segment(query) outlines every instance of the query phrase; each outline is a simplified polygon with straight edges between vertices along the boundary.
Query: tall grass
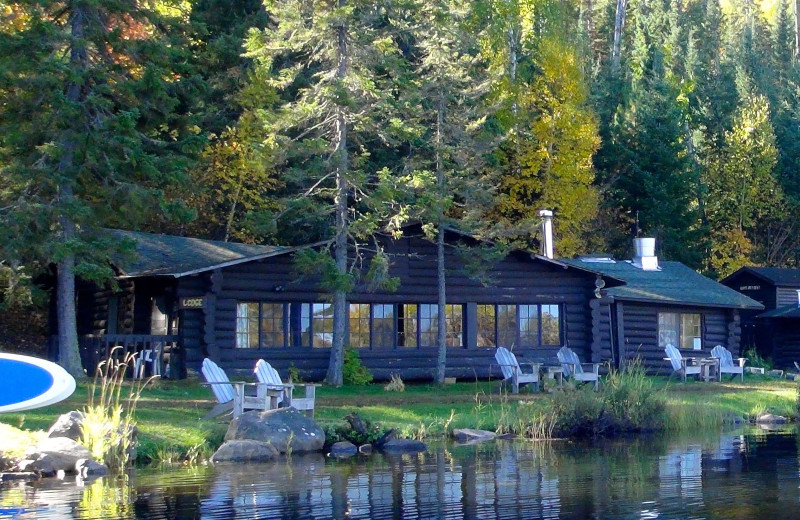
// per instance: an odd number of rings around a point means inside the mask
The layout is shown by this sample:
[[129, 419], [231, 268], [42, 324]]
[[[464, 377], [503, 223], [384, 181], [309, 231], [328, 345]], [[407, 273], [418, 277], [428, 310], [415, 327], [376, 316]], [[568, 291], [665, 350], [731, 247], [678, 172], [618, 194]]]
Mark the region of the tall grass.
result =
[[[142, 392], [148, 381], [137, 381], [130, 385], [123, 384], [128, 367], [133, 364], [135, 355], [128, 353], [122, 361], [110, 359], [101, 363], [88, 393], [88, 403], [84, 410], [84, 417], [82, 427], [82, 443], [91, 453], [94, 459], [102, 462], [112, 469], [120, 469], [127, 466], [135, 452], [136, 423], [134, 417], [135, 411]], [[123, 398], [123, 389], [128, 386], [127, 398]]]

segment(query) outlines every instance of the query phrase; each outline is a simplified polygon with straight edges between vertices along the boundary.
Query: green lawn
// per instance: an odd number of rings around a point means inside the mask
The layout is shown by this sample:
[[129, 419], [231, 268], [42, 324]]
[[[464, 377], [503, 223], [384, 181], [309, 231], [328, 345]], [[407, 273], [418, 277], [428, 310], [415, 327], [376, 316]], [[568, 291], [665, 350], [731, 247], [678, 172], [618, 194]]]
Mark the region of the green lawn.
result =
[[[494, 429], [517, 416], [529, 416], [531, 410], [546, 410], [551, 397], [549, 393], [510, 395], [500, 391], [496, 382], [481, 381], [443, 386], [428, 384], [409, 384], [403, 393], [383, 391], [383, 384], [354, 387], [331, 388], [323, 386], [317, 389], [317, 408], [315, 418], [322, 426], [339, 424], [347, 414], [356, 411], [365, 419], [380, 423], [385, 428], [395, 427], [405, 435], [422, 437], [442, 434], [454, 428], [463, 427]], [[136, 414], [139, 429], [140, 457], [153, 460], [176, 460], [195, 455], [206, 456], [220, 444], [230, 417], [206, 421], [201, 418], [214, 403], [212, 392], [195, 380], [153, 382], [142, 391]], [[746, 417], [766, 411], [792, 417], [796, 415], [797, 383], [751, 376], [743, 382], [704, 383], [690, 382], [685, 384], [653, 377], [655, 392], [663, 392], [677, 429], [689, 429], [715, 423], [713, 419], [734, 414]], [[86, 406], [89, 383], [80, 383], [74, 395], [64, 402], [42, 409], [0, 416], [0, 422], [29, 431], [47, 429], [59, 414]]]

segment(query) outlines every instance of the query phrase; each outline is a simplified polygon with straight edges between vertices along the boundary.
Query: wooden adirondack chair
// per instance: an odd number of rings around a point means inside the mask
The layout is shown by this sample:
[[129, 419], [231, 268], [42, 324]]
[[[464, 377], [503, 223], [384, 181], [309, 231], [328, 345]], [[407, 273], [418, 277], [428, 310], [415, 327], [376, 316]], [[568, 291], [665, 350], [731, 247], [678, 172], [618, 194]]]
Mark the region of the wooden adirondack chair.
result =
[[670, 362], [674, 372], [682, 376], [682, 380], [685, 382], [688, 375], [694, 375], [700, 377], [702, 368], [693, 358], [684, 358], [676, 347], [668, 343], [665, 348], [666, 358], [663, 358]]
[[741, 376], [741, 381], [743, 381], [744, 366], [746, 362], [746, 358], [737, 358], [736, 363], [734, 363], [731, 352], [721, 345], [717, 345], [711, 350], [711, 355], [719, 360], [719, 372], [718, 372], [720, 380], [723, 373], [727, 373], [732, 374], [732, 380], [737, 374]]
[[[259, 383], [259, 392], [274, 390], [281, 392], [277, 404], [287, 407], [291, 406], [302, 411], [309, 411], [313, 418], [315, 402], [315, 390], [318, 385], [312, 384], [283, 383], [278, 372], [267, 362], [260, 358], [255, 365], [254, 372]], [[305, 392], [304, 397], [298, 398], [293, 396], [293, 391], [295, 387], [303, 387]]]
[[231, 382], [226, 373], [212, 360], [205, 358], [202, 364], [201, 371], [206, 381], [213, 391], [218, 402], [203, 419], [209, 419], [231, 410], [235, 419], [246, 409], [268, 410], [277, 408], [279, 392], [267, 390], [262, 395], [250, 396], [245, 395], [245, 386], [258, 386], [258, 383], [248, 383], [241, 381]]
[[599, 387], [599, 363], [581, 363], [577, 355], [568, 347], [564, 346], [558, 351], [557, 356], [562, 367], [564, 377], [572, 378], [576, 381], [583, 382], [593, 382], [595, 392]]
[[510, 381], [512, 385], [512, 392], [515, 394], [519, 393], [519, 386], [523, 384], [534, 383], [535, 392], [539, 390], [539, 373], [540, 363], [522, 363], [531, 366], [532, 372], [523, 372], [514, 354], [504, 347], [498, 347], [495, 354], [495, 358], [502, 372], [505, 381]]

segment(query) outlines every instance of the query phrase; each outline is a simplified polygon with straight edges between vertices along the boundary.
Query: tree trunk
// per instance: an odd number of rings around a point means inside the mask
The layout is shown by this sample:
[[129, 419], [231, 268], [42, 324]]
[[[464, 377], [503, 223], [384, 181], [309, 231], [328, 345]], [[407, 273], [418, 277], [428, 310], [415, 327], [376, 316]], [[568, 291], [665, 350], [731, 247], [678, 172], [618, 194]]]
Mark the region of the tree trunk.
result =
[[446, 294], [445, 271], [444, 240], [444, 214], [443, 201], [446, 194], [442, 153], [442, 131], [444, 115], [444, 95], [440, 86], [437, 110], [436, 148], [436, 164], [438, 199], [439, 197], [437, 232], [437, 288], [438, 292], [437, 313], [437, 340], [438, 352], [435, 381], [439, 383], [444, 383], [446, 368], [446, 356], [447, 352], [446, 339]]
[[615, 74], [619, 73], [620, 67], [621, 40], [625, 21], [627, 5], [627, 0], [617, 0], [615, 20], [614, 35], [612, 53], [612, 72]]
[[[68, 254], [59, 260], [57, 267], [57, 303], [58, 325], [59, 355], [59, 363], [68, 372], [76, 378], [85, 376], [80, 359], [77, 331], [75, 296], [75, 277], [74, 272], [75, 258], [73, 254]], [[62, 242], [67, 243], [75, 237], [75, 225], [66, 215], [59, 218], [62, 231]], [[64, 195], [67, 199], [71, 198], [71, 190], [66, 187]]]
[[800, 0], [794, 0], [794, 31], [795, 43], [794, 54], [796, 58], [800, 53]]
[[[334, 255], [337, 272], [342, 279], [347, 276], [347, 236], [348, 218], [347, 211], [348, 187], [346, 175], [348, 166], [347, 143], [347, 122], [343, 106], [338, 106], [337, 111], [336, 134], [336, 153], [338, 157], [336, 175], [335, 218], [336, 234], [334, 242]], [[346, 291], [341, 286], [342, 280], [338, 280], [333, 297], [333, 337], [329, 365], [326, 377], [326, 382], [335, 386], [341, 386], [343, 382], [343, 363], [347, 313]], [[347, 73], [347, 30], [345, 25], [341, 25], [337, 30], [338, 44], [338, 57], [337, 78], [343, 81]], [[340, 8], [345, 6], [345, 0], [339, 0], [338, 4]]]
[[[59, 350], [59, 363], [74, 377], [85, 377], [81, 362], [78, 342], [75, 297], [75, 255], [69, 251], [57, 263], [57, 307]], [[58, 220], [61, 228], [61, 242], [68, 245], [76, 237], [76, 226], [72, 219], [64, 213], [64, 209], [72, 205], [74, 196], [71, 180], [71, 171], [73, 167], [75, 144], [71, 138], [67, 138], [62, 144], [62, 153], [57, 166], [61, 178], [58, 191], [58, 205], [62, 209]], [[85, 11], [86, 7], [80, 4], [70, 12], [71, 41], [70, 64], [74, 71], [84, 71], [88, 66], [88, 54], [84, 38], [88, 15]], [[80, 103], [84, 95], [81, 84], [70, 81], [66, 89], [66, 96], [73, 103]]]

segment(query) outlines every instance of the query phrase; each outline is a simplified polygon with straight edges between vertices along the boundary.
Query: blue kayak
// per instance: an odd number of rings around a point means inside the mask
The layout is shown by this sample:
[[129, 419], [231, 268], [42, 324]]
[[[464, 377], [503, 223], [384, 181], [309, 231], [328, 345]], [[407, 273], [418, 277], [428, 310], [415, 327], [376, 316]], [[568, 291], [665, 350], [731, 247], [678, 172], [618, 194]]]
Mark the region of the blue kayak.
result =
[[50, 405], [67, 398], [74, 392], [76, 384], [74, 378], [59, 365], [43, 359], [16, 354], [0, 353], [0, 412], [16, 412], [38, 408]]

